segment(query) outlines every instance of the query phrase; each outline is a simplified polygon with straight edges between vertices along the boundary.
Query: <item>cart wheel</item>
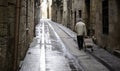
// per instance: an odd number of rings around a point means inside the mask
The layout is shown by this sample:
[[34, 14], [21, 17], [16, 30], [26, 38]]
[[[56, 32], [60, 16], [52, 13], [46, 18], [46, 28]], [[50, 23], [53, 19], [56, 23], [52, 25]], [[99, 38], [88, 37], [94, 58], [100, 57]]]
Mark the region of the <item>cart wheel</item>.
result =
[[92, 53], [94, 51], [92, 47], [91, 49]]

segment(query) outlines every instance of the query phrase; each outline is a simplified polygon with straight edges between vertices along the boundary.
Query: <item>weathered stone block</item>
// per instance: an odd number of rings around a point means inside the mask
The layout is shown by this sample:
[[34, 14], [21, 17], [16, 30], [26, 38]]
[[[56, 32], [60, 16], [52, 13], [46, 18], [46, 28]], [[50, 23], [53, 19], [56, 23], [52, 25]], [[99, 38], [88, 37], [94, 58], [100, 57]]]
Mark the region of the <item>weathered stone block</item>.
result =
[[16, 0], [8, 0], [8, 3], [12, 3], [10, 4], [14, 5], [16, 4]]
[[7, 30], [7, 25], [6, 24], [2, 25], [4, 24], [1, 25], [0, 23], [1, 28], [0, 29], [0, 37], [7, 36], [8, 28]]
[[0, 25], [2, 23], [4, 19], [3, 20], [4, 13], [3, 8], [5, 8], [0, 6], [0, 23], [1, 21]]
[[5, 71], [7, 70], [5, 68], [7, 63], [6, 62], [6, 49], [7, 45], [0, 45], [0, 70]]
[[3, 3], [3, 0], [0, 0], [0, 5], [4, 4]]

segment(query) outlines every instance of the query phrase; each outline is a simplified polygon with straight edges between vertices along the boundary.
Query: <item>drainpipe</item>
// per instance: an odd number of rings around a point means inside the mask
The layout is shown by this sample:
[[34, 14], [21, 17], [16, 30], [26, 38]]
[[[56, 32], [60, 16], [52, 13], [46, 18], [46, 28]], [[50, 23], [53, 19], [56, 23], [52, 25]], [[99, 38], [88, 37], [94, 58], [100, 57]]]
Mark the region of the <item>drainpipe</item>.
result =
[[34, 2], [34, 38], [35, 36], [35, 31], [36, 19], [36, 0]]
[[16, 0], [16, 9], [15, 14], [16, 12], [15, 22], [15, 27], [14, 25], [15, 29], [14, 33], [15, 31], [14, 38], [14, 60], [13, 67], [13, 71], [17, 71], [18, 63], [18, 58], [17, 60], [18, 56], [18, 49], [19, 35], [19, 30], [20, 16], [20, 0]]

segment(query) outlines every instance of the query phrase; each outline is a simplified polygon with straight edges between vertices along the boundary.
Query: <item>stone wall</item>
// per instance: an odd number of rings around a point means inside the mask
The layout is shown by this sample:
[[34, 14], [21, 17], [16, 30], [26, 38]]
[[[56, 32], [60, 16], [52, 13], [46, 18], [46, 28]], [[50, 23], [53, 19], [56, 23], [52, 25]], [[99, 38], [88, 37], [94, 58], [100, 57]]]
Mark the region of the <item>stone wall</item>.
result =
[[119, 9], [120, 7], [119, 3], [120, 5], [120, 1], [116, 0], [109, 0], [109, 25], [110, 23], [109, 27], [109, 31], [110, 35], [109, 33], [108, 47], [113, 50], [118, 49], [120, 50], [120, 43], [119, 45], [120, 39], [120, 20], [119, 22], [120, 14], [119, 15], [120, 11]]
[[51, 12], [52, 16], [51, 14], [51, 20], [55, 21], [59, 23], [62, 23], [63, 17], [63, 0], [58, 0], [54, 1], [54, 0], [52, 2], [51, 8], [52, 14]]
[[51, 14], [52, 14], [51, 10], [52, 0], [48, 0], [48, 18], [51, 19]]
[[67, 26], [67, 22], [68, 18], [67, 19], [68, 11], [67, 0], [63, 0], [63, 13], [62, 24], [66, 26]]
[[[34, 25], [35, 27], [34, 20], [34, 16], [35, 14], [34, 9], [35, 5], [34, 7], [35, 0], [20, 0], [20, 7], [15, 7], [17, 6], [16, 4], [16, 0], [0, 0], [0, 17], [1, 15], [0, 20], [0, 71], [13, 71], [13, 69], [14, 65], [13, 65], [15, 62], [14, 58], [16, 58], [17, 63], [17, 67], [22, 59], [23, 61], [27, 48], [28, 50], [29, 45], [32, 40], [34, 36]], [[18, 20], [19, 24], [18, 29], [18, 33], [17, 37], [20, 39], [17, 41], [15, 41], [15, 33], [16, 35], [15, 31], [16, 25], [15, 27], [16, 23], [16, 13], [17, 15], [16, 9], [19, 8], [20, 12], [19, 16], [17, 17], [21, 19]], [[18, 42], [17, 48], [15, 48], [14, 44], [16, 43], [14, 42]], [[15, 53], [15, 51], [16, 50], [19, 52]], [[16, 57], [13, 55], [17, 54], [17, 56]], [[17, 71], [16, 69], [15, 71]]]
[[12, 59], [13, 55], [13, 49], [14, 51], [13, 47], [13, 43], [14, 41], [13, 42], [14, 36], [14, 32], [13, 34], [14, 30], [15, 16], [15, 3], [16, 5], [15, 0], [8, 1], [6, 0], [0, 0], [0, 17], [1, 15], [0, 20], [0, 70], [5, 71], [9, 71], [7, 70], [11, 71], [13, 64], [12, 65], [13, 61], [13, 57]]
[[[72, 29], [75, 30], [75, 25], [77, 22], [78, 17], [79, 18], [83, 18], [83, 22], [84, 20], [84, 15], [83, 17], [84, 11], [84, 0], [73, 0], [72, 3], [72, 13], [73, 11], [72, 16], [72, 20], [73, 18], [72, 23]], [[80, 12], [81, 12], [81, 13], [80, 14]], [[76, 13], [76, 14], [75, 15], [75, 13]]]
[[19, 54], [17, 55], [19, 56], [18, 59], [18, 63], [19, 65], [19, 61], [23, 60], [26, 52], [28, 48], [30, 43], [32, 40], [34, 36], [34, 26], [35, 28], [34, 19], [34, 0], [22, 0], [21, 3], [20, 17], [19, 32], [19, 37], [18, 52]]
[[51, 7], [52, 13], [51, 12], [52, 16], [51, 14], [51, 20], [56, 21], [57, 21], [56, 16], [57, 18], [56, 14], [57, 16], [56, 11], [56, 9], [57, 7], [54, 1], [52, 1], [52, 6], [51, 4], [52, 9]]
[[[80, 10], [81, 12], [81, 16], [83, 19], [83, 23], [84, 21], [87, 26], [87, 31], [89, 36], [93, 36], [94, 35], [97, 39], [97, 41], [98, 45], [104, 48], [109, 50], [110, 51], [114, 51], [116, 49], [120, 49], [120, 31], [119, 33], [120, 27], [119, 28], [120, 24], [119, 20], [120, 16], [120, 9], [119, 11], [120, 6], [120, 4], [119, 6], [120, 1], [116, 0], [108, 0], [108, 13], [109, 27], [108, 25], [109, 29], [109, 33], [107, 34], [103, 34], [103, 18], [102, 13], [103, 15], [102, 11], [103, 7], [102, 9], [102, 1], [104, 0], [66, 0], [68, 1], [64, 0], [62, 1], [63, 3], [63, 13], [62, 20], [53, 20], [57, 22], [63, 21], [62, 22], [62, 24], [71, 29], [74, 30], [74, 28], [77, 18], [81, 17], [80, 16]], [[54, 9], [56, 10], [55, 11], [59, 13], [52, 18], [57, 18], [59, 19], [61, 14], [59, 14], [60, 12], [59, 7]]]
[[[106, 39], [104, 38], [101, 38], [102, 35], [103, 37], [102, 32], [102, 1], [98, 0], [90, 0], [90, 15], [89, 19], [90, 17], [89, 24], [89, 28], [87, 29], [94, 30], [94, 34], [93, 34], [97, 39], [99, 44], [101, 45], [103, 44], [99, 41], [103, 41], [101, 40], [104, 39], [104, 41], [102, 42], [106, 43]], [[91, 34], [91, 33], [90, 32], [90, 34]]]
[[120, 3], [119, 1], [115, 0], [108, 0], [108, 12], [109, 26], [109, 31], [108, 35], [104, 34], [103, 35], [102, 27], [103, 29], [102, 20], [102, 1], [98, 0], [91, 0], [91, 3], [90, 10], [91, 8], [90, 13], [91, 11], [90, 16], [90, 23], [92, 27], [92, 29], [96, 30], [95, 31], [95, 36], [97, 39], [98, 45], [99, 45], [104, 48], [107, 49], [107, 50], [112, 52], [116, 49], [120, 49], [120, 45], [118, 44], [120, 40], [119, 39], [120, 34], [119, 33], [118, 31], [120, 27], [119, 26], [119, 20], [118, 22], [119, 16], [119, 11], [118, 7], [119, 9], [119, 4], [116, 3]]

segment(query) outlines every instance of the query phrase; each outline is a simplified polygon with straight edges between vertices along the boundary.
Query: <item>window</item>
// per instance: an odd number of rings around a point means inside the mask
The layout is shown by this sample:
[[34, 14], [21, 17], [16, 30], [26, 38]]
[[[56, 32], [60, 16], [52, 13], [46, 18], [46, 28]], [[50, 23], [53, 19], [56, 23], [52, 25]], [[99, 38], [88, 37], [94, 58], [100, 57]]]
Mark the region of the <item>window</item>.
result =
[[82, 12], [83, 11], [79, 10], [79, 18], [83, 17], [82, 16]]
[[108, 35], [109, 33], [109, 28], [108, 15], [108, 0], [103, 0], [102, 5], [102, 22], [103, 26], [102, 24], [103, 28], [102, 27], [103, 30], [102, 31], [104, 32], [102, 33]]
[[90, 12], [90, 0], [85, 0], [86, 7], [88, 12]]
[[74, 13], [74, 24], [76, 24], [76, 10]]

